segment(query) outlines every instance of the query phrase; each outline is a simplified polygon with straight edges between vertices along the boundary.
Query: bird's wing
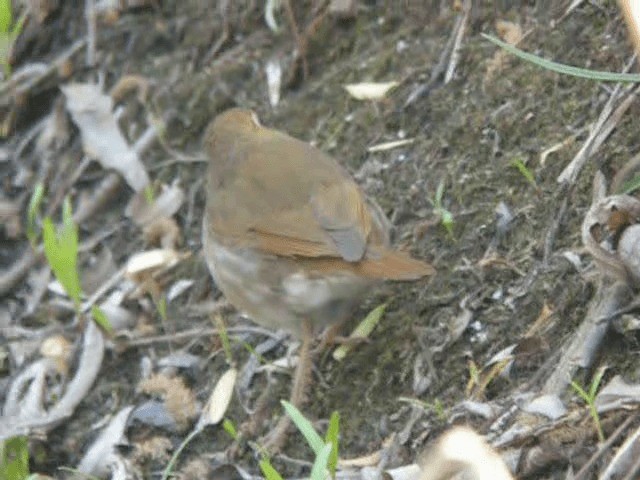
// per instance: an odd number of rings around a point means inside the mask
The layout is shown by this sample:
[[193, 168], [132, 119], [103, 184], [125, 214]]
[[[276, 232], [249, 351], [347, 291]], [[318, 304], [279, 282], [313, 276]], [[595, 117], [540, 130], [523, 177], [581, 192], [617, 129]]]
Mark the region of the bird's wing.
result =
[[304, 204], [281, 210], [275, 211], [261, 219], [251, 228], [260, 249], [270, 253], [286, 256], [319, 257], [334, 257], [355, 263], [363, 258], [367, 249], [367, 242], [371, 227], [371, 218], [358, 187], [350, 181], [335, 182], [327, 187], [320, 187], [312, 193]]

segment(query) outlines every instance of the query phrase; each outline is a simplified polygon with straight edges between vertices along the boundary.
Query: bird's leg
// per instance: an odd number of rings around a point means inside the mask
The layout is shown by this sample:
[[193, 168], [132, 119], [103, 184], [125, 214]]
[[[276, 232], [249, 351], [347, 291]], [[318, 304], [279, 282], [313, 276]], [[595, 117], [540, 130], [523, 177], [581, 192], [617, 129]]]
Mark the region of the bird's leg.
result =
[[[294, 375], [292, 387], [289, 402], [299, 409], [304, 403], [306, 399], [306, 391], [311, 382], [311, 374], [312, 358], [311, 345], [313, 338], [313, 331], [310, 321], [304, 320], [303, 325], [302, 345], [300, 349], [298, 363]], [[280, 450], [283, 447], [287, 437], [287, 431], [291, 423], [290, 418], [284, 413], [280, 418], [274, 429], [264, 437], [261, 443], [264, 448], [272, 452]]]

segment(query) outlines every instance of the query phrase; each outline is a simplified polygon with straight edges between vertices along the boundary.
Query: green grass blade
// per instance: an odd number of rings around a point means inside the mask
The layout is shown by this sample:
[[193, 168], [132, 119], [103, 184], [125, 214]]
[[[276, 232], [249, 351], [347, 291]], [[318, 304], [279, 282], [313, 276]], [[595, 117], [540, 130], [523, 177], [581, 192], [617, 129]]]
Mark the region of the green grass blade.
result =
[[260, 461], [259, 465], [262, 472], [266, 480], [284, 480], [281, 476], [270, 463], [268, 459], [265, 458]]
[[74, 301], [77, 309], [79, 309], [81, 296], [81, 287], [77, 268], [78, 250], [78, 230], [73, 220], [70, 203], [67, 198], [63, 207], [63, 224], [57, 232], [52, 220], [48, 217], [43, 220], [43, 239], [45, 255], [53, 272], [57, 279], [63, 287], [68, 296]]
[[327, 463], [332, 450], [332, 444], [325, 444], [317, 455], [312, 468], [310, 476], [310, 480], [326, 480]]
[[182, 452], [186, 447], [201, 431], [201, 430], [196, 429], [189, 433], [189, 434], [178, 447], [172, 456], [164, 471], [162, 475], [161, 480], [168, 480], [172, 476], [175, 465]]
[[599, 81], [616, 82], [640, 82], [640, 74], [616, 73], [584, 69], [563, 64], [547, 60], [535, 55], [521, 50], [490, 35], [481, 33], [481, 36], [491, 42], [512, 54], [524, 60], [551, 71], [576, 77]]
[[622, 194], [629, 194], [640, 188], [640, 175], [636, 175], [631, 179], [627, 181], [621, 186], [620, 191], [615, 193]]
[[332, 478], [335, 478], [339, 453], [339, 434], [340, 416], [338, 412], [334, 411], [331, 415], [326, 435], [325, 436], [325, 442], [332, 445], [331, 453], [328, 459], [327, 465]]
[[301, 432], [316, 455], [319, 455], [325, 444], [323, 440], [314, 428], [309, 420], [305, 418], [299, 410], [289, 402], [283, 400], [281, 402], [286, 412], [298, 429]]
[[[367, 338], [382, 318], [386, 308], [387, 304], [381, 304], [368, 313], [366, 317], [359, 323], [350, 335], [349, 338]], [[334, 360], [339, 361], [343, 360], [346, 356], [353, 348], [353, 344], [345, 343], [336, 348], [336, 349], [333, 353]]]
[[8, 439], [0, 443], [0, 479], [10, 479], [23, 480], [27, 478], [29, 474], [29, 462], [28, 439], [24, 436], [17, 436]]
[[529, 184], [535, 188], [537, 188], [537, 183], [533, 174], [529, 168], [525, 164], [521, 159], [517, 158], [511, 162], [511, 165], [517, 169], [523, 177], [527, 180]]
[[607, 369], [607, 366], [601, 366], [596, 372], [590, 386], [589, 395], [593, 402], [595, 402], [596, 396], [603, 377]]
[[97, 325], [110, 334], [113, 332], [113, 328], [111, 324], [103, 310], [101, 310], [98, 306], [94, 305], [91, 308], [91, 313], [93, 318]]
[[0, 0], [0, 34], [8, 34], [10, 31], [10, 27], [13, 20], [12, 19], [13, 15], [12, 10], [12, 4], [11, 0]]
[[234, 424], [231, 420], [227, 419], [224, 419], [222, 426], [224, 430], [233, 440], [237, 440], [238, 439], [238, 435], [237, 430]]
[[590, 403], [590, 398], [587, 392], [575, 381], [571, 381], [571, 385], [575, 392], [582, 398], [585, 403]]

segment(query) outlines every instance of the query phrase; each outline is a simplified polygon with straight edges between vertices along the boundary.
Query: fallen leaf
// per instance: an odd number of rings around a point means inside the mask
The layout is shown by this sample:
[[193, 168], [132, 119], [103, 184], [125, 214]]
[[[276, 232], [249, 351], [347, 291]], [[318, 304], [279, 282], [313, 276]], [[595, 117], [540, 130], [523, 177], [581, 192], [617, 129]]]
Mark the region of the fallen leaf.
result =
[[127, 142], [121, 132], [115, 117], [112, 112], [113, 102], [112, 98], [102, 92], [100, 86], [93, 84], [73, 83], [60, 87], [67, 99], [67, 108], [81, 133], [84, 150], [88, 156], [100, 162], [105, 169], [113, 169], [123, 176], [134, 191], [138, 192], [144, 189], [149, 183], [149, 177], [144, 166], [136, 153]]
[[399, 82], [395, 81], [390, 81], [392, 82], [380, 83], [366, 82], [354, 84], [348, 84], [344, 86], [348, 93], [354, 98], [360, 100], [379, 100], [385, 97], [386, 94], [392, 89], [399, 85]]
[[223, 419], [231, 400], [234, 390], [237, 374], [236, 368], [229, 368], [221, 377], [218, 381], [212, 392], [206, 407], [203, 412], [198, 423], [199, 427], [207, 425], [214, 425], [218, 423]]

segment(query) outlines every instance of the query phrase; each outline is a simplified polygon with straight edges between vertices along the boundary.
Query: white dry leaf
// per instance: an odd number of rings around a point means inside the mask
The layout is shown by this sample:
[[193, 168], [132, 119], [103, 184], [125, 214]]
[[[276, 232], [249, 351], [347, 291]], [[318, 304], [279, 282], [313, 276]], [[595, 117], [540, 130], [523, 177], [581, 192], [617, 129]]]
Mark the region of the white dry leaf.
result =
[[367, 148], [367, 152], [372, 153], [393, 149], [412, 144], [415, 140], [413, 137], [408, 139], [403, 139], [381, 143], [372, 146]]
[[133, 407], [127, 406], [117, 413], [93, 443], [82, 459], [77, 468], [79, 472], [94, 476], [106, 477], [110, 469], [110, 463], [115, 452], [116, 446], [123, 441], [128, 419]]
[[[50, 374], [57, 373], [55, 363], [50, 359], [45, 357], [31, 363], [25, 367], [13, 378], [5, 396], [5, 401], [3, 407], [3, 416], [0, 416], [0, 425], [3, 418], [16, 418], [21, 419], [38, 418], [45, 414], [42, 399], [43, 392], [47, 391], [47, 380]], [[0, 429], [0, 441], [13, 435], [9, 434], [5, 437], [5, 432]]]
[[399, 82], [395, 81], [381, 83], [367, 82], [343, 85], [344, 87], [352, 97], [358, 100], [380, 100], [385, 97], [389, 91], [399, 85]]
[[621, 9], [629, 31], [630, 37], [634, 45], [637, 54], [640, 54], [640, 2], [633, 0], [622, 0], [618, 2], [620, 9]]
[[640, 404], [640, 384], [629, 384], [624, 381], [621, 376], [617, 375], [610, 380], [608, 384], [601, 389], [596, 396], [595, 403], [598, 413], [601, 413], [622, 408], [626, 405]]
[[541, 415], [551, 420], [557, 420], [566, 414], [567, 410], [562, 401], [556, 394], [548, 394], [546, 395], [542, 395], [533, 399], [521, 408], [522, 410], [528, 413]]
[[176, 298], [181, 295], [193, 286], [195, 280], [189, 279], [180, 279], [172, 284], [168, 289], [167, 298], [167, 302], [171, 302]]
[[269, 102], [271, 107], [275, 107], [279, 104], [280, 97], [282, 78], [282, 68], [280, 62], [277, 58], [275, 58], [268, 61], [265, 66], [265, 71], [267, 83]]
[[144, 189], [149, 183], [149, 177], [144, 166], [136, 153], [127, 142], [121, 132], [115, 117], [112, 112], [113, 102], [112, 98], [102, 92], [100, 86], [93, 84], [73, 83], [60, 87], [67, 100], [67, 108], [81, 133], [84, 151], [90, 157], [100, 162], [105, 169], [113, 169], [123, 176], [134, 191], [138, 192]]
[[161, 268], [167, 268], [176, 264], [182, 257], [179, 252], [171, 249], [154, 249], [142, 252], [133, 255], [127, 263], [125, 270], [125, 275], [134, 281], [142, 278]]
[[223, 419], [231, 400], [233, 394], [237, 376], [237, 369], [231, 368], [221, 376], [213, 390], [206, 407], [203, 411], [197, 426], [201, 428], [207, 425], [213, 425], [217, 424]]
[[485, 419], [490, 419], [496, 417], [496, 408], [489, 403], [485, 402], [481, 402], [469, 400], [465, 400], [458, 405], [466, 411], [471, 413], [474, 415], [479, 416]]
[[0, 441], [18, 435], [26, 435], [32, 431], [46, 432], [61, 423], [72, 415], [77, 405], [85, 399], [100, 370], [104, 354], [104, 339], [101, 332], [94, 322], [88, 322], [84, 335], [82, 347], [74, 377], [70, 378], [62, 395], [56, 395], [56, 402], [45, 410], [44, 406], [45, 396], [49, 399], [51, 390], [46, 381], [47, 373], [54, 370], [53, 362], [47, 358], [43, 358], [25, 368], [18, 377], [14, 379], [7, 393], [3, 415], [0, 419]]
[[638, 284], [640, 284], [640, 224], [635, 224], [627, 227], [621, 235], [618, 245], [618, 254], [620, 259], [633, 279]]
[[129, 202], [125, 210], [125, 215], [133, 220], [136, 225], [143, 227], [147, 225], [160, 217], [165, 217], [170, 218], [180, 209], [184, 201], [185, 195], [177, 180], [170, 185], [163, 185], [159, 194], [154, 197], [153, 201], [149, 201], [142, 191], [137, 193]]
[[102, 303], [98, 306], [105, 315], [109, 321], [109, 323], [115, 332], [133, 328], [135, 325], [137, 318], [134, 313], [120, 305], [120, 299], [118, 298], [121, 292], [114, 292]]
[[259, 372], [267, 371], [270, 372], [281, 372], [294, 369], [297, 365], [299, 361], [299, 357], [296, 355], [285, 355], [285, 356], [275, 360], [271, 362], [261, 366], [256, 370]]
[[279, 27], [275, 19], [275, 12], [280, 9], [282, 4], [281, 0], [267, 0], [265, 4], [265, 8], [264, 13], [265, 22], [270, 29], [275, 33], [279, 32]]
[[617, 450], [614, 456], [608, 464], [603, 473], [599, 476], [599, 480], [613, 480], [622, 478], [637, 478], [637, 473], [632, 477], [630, 475], [637, 466], [638, 459], [640, 456], [640, 428], [636, 428], [636, 430], [629, 434], [622, 445]]

